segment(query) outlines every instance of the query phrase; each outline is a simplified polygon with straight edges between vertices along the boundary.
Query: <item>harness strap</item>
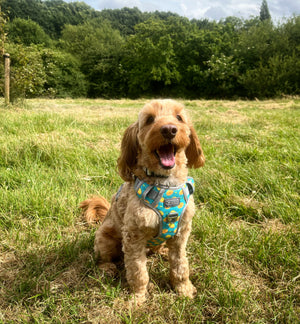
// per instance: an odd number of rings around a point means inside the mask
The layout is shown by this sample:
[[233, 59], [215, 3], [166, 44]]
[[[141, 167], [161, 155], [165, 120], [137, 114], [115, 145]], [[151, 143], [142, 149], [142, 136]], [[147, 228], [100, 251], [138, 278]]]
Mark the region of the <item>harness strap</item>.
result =
[[146, 242], [148, 247], [159, 245], [177, 234], [179, 229], [181, 218], [184, 212], [190, 197], [194, 192], [194, 179], [188, 176], [187, 183], [177, 187], [155, 186], [150, 185], [143, 181], [137, 178], [134, 187], [137, 195], [145, 205], [155, 211], [159, 218], [160, 224], [158, 236]]
[[[173, 237], [178, 233], [182, 216], [183, 215], [189, 200], [190, 196], [194, 193], [195, 189], [194, 179], [191, 177], [187, 177], [187, 182], [177, 187], [157, 186], [150, 185], [138, 178], [135, 178], [134, 189], [139, 199], [141, 199], [143, 203], [157, 214], [159, 218], [159, 231], [158, 235], [147, 242], [147, 247], [151, 247], [159, 245]], [[115, 199], [118, 200], [123, 187], [122, 183], [117, 193]]]
[[122, 189], [124, 185], [124, 182], [119, 188], [116, 194], [115, 198], [116, 202], [118, 200], [121, 193]]

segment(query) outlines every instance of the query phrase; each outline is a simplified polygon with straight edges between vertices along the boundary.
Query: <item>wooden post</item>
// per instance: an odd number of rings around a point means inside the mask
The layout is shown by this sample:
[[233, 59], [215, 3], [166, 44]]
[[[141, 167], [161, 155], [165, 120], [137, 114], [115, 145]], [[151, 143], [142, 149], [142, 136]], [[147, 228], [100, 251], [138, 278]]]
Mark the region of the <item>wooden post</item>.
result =
[[4, 56], [4, 64], [5, 72], [4, 85], [5, 103], [7, 106], [10, 102], [10, 55], [6, 53], [2, 56]]

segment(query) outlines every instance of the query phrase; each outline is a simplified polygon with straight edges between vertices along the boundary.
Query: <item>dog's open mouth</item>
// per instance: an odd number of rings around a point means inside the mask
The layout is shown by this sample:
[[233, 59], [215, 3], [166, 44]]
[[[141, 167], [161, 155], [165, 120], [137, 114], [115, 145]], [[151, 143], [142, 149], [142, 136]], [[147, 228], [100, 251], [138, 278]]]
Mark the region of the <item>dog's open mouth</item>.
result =
[[158, 148], [155, 152], [155, 154], [159, 160], [162, 167], [166, 169], [170, 169], [174, 167], [175, 165], [175, 159], [176, 151], [176, 147], [170, 143], [169, 143]]

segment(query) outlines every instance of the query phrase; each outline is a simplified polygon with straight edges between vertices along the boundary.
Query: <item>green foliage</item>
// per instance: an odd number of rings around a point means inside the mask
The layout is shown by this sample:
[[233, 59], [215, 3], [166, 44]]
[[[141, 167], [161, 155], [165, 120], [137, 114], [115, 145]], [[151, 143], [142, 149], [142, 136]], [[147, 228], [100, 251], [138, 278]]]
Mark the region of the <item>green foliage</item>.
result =
[[[38, 44], [43, 61], [43, 72], [47, 79], [39, 83], [44, 85], [44, 91], [31, 89], [30, 93], [25, 92], [27, 97], [40, 95], [101, 97], [108, 98], [158, 96], [198, 98], [235, 98], [239, 97], [250, 98], [258, 97], [263, 98], [286, 94], [300, 95], [298, 76], [300, 56], [300, 16], [295, 16], [274, 25], [269, 14], [266, 0], [262, 2], [260, 16], [245, 20], [235, 17], [228, 17], [218, 22], [205, 20], [191, 20], [169, 12], [142, 13], [138, 8], [96, 11], [82, 2], [67, 3], [61, 0], [46, 1], [36, 0], [2, 0], [1, 41], [4, 47], [6, 30], [9, 30], [10, 48], [21, 46], [25, 48], [33, 44]], [[30, 67], [34, 60], [20, 60], [12, 69], [16, 72], [24, 62], [25, 71], [35, 71], [36, 67]], [[28, 82], [19, 87], [28, 89]], [[18, 78], [12, 83], [18, 82], [22, 82], [23, 78]], [[10, 18], [9, 24], [5, 16]]]
[[12, 101], [22, 98], [30, 98], [40, 96], [63, 97], [75, 97], [86, 96], [87, 92], [85, 78], [80, 69], [80, 65], [78, 61], [75, 57], [68, 53], [51, 49], [44, 49], [38, 45], [25, 46], [18, 44], [8, 44], [7, 49], [11, 55], [11, 97]]
[[289, 19], [283, 24], [280, 26], [278, 26], [278, 30], [280, 37], [280, 38], [285, 40], [285, 53], [289, 53], [291, 51], [296, 50], [299, 55], [300, 49], [300, 14], [299, 16], [295, 16]]
[[256, 97], [263, 98], [268, 97], [272, 97], [284, 94], [299, 94], [300, 90], [298, 77], [299, 73], [300, 51], [300, 46], [295, 44], [300, 38], [300, 17], [289, 20], [284, 26], [274, 27], [272, 23], [268, 20], [256, 25], [251, 26], [248, 30], [242, 31], [236, 45], [235, 51], [237, 59], [240, 63], [240, 70], [239, 83], [245, 90], [246, 95], [251, 98]]
[[234, 60], [232, 56], [226, 56], [222, 54], [218, 56], [214, 55], [213, 54], [210, 60], [206, 62], [208, 68], [202, 73], [203, 79], [206, 80], [206, 92], [209, 97], [232, 97], [237, 87], [238, 79], [238, 64]]
[[277, 45], [277, 41], [280, 41], [280, 35], [277, 34], [275, 29], [270, 21], [264, 21], [264, 22], [257, 24], [252, 25], [250, 28], [245, 29], [241, 31], [236, 43], [234, 43], [235, 56], [239, 59], [242, 65], [241, 66], [242, 71], [250, 69], [259, 65], [261, 62], [264, 63], [278, 50]]
[[[210, 24], [209, 28], [200, 30], [194, 29], [192, 33], [188, 33], [189, 37], [186, 42], [187, 46], [183, 43], [181, 53], [181, 61], [180, 66], [187, 68], [182, 71], [183, 79], [187, 91], [191, 89], [193, 93], [186, 92], [193, 98], [201, 96], [206, 97], [222, 97], [231, 96], [235, 89], [236, 79], [236, 74], [238, 70], [236, 59], [231, 53], [232, 42], [234, 41], [234, 28], [229, 22], [225, 24]], [[187, 63], [185, 66], [185, 60]]]
[[8, 24], [8, 37], [9, 41], [16, 43], [23, 44], [27, 46], [34, 44], [43, 44], [46, 46], [50, 46], [50, 38], [40, 26], [40, 25], [30, 19], [17, 18]]
[[90, 97], [100, 96], [104, 97], [115, 96], [122, 92], [122, 73], [119, 63], [122, 51], [124, 41], [117, 30], [112, 29], [109, 22], [97, 19], [85, 24], [76, 26], [66, 25], [62, 32], [61, 45], [67, 52], [71, 53], [77, 57], [81, 65], [81, 69], [86, 76], [88, 81], [88, 93]]
[[180, 78], [177, 68], [171, 36], [167, 34], [166, 29], [167, 29], [166, 25], [163, 21], [151, 19], [136, 26], [136, 33], [127, 40], [125, 52], [125, 57], [123, 61], [124, 68], [128, 71], [128, 79], [129, 95], [134, 96], [144, 92], [156, 93], [160, 88], [178, 82]]
[[268, 5], [266, 0], [263, 0], [260, 8], [260, 20], [263, 21], [267, 20], [271, 20], [271, 16], [269, 10]]
[[61, 45], [65, 50], [80, 58], [83, 63], [90, 64], [90, 60], [99, 57], [108, 57], [114, 53], [114, 51], [122, 45], [122, 38], [117, 30], [112, 29], [109, 22], [96, 19], [82, 25], [75, 26], [66, 24], [62, 32]]
[[44, 90], [46, 95], [50, 95], [56, 97], [85, 97], [87, 94], [86, 83], [84, 74], [80, 70], [80, 64], [79, 60], [72, 55], [61, 51], [49, 49], [43, 49], [41, 52], [41, 56], [43, 61], [43, 65], [46, 75], [46, 81], [44, 85]]
[[143, 13], [137, 8], [130, 8], [124, 7], [126, 8], [111, 10], [113, 9], [105, 9], [101, 11], [99, 15], [102, 20], [107, 20], [111, 22], [112, 28], [120, 31], [121, 35], [126, 36], [136, 33], [135, 32], [134, 26], [142, 22], [147, 19], [148, 14]]
[[1, 6], [0, 9], [0, 52], [3, 53], [5, 52], [5, 45], [7, 33], [7, 26], [8, 18], [6, 13], [1, 10]]
[[270, 57], [269, 61], [264, 65], [261, 64], [256, 68], [252, 70], [248, 70], [239, 78], [240, 82], [246, 89], [248, 96], [252, 98], [256, 96], [260, 98], [280, 96], [284, 94], [298, 94], [300, 87], [299, 74], [300, 76], [300, 62], [298, 57], [294, 54], [291, 56], [286, 56], [278, 55]]
[[6, 47], [11, 57], [11, 100], [13, 101], [20, 98], [28, 98], [42, 95], [44, 91], [44, 86], [46, 82], [46, 74], [43, 67], [43, 63], [41, 55], [38, 46], [32, 45], [29, 47], [25, 47], [22, 45], [18, 45], [14, 44], [16, 45]]
[[11, 21], [12, 21], [16, 18], [28, 19], [29, 18], [39, 24], [50, 37], [55, 38], [59, 37], [62, 29], [65, 24], [78, 24], [82, 23], [88, 19], [91, 19], [97, 16], [96, 11], [83, 2], [74, 2], [68, 3], [61, 0], [50, 0], [46, 1], [36, 0], [2, 0], [1, 3], [2, 10], [8, 15]]

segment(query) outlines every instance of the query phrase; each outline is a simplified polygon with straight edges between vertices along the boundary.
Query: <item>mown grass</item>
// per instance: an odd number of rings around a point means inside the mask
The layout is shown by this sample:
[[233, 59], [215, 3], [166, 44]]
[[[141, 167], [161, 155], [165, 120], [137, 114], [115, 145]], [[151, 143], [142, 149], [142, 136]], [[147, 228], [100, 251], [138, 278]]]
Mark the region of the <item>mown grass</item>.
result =
[[108, 278], [99, 271], [93, 257], [93, 244], [95, 228], [88, 227], [81, 218], [78, 206], [80, 201], [91, 195], [101, 194], [109, 199], [122, 182], [115, 169], [121, 137], [126, 127], [134, 120], [145, 101], [65, 100], [31, 100], [21, 105], [0, 108], [0, 281], [0, 323], [200, 323], [296, 323], [300, 321], [299, 194], [299, 149], [300, 145], [299, 122], [300, 100], [296, 98], [273, 101], [184, 101], [200, 137], [207, 161], [203, 169], [190, 171], [196, 182], [196, 203], [198, 207], [188, 248], [192, 280], [198, 291], [197, 299], [191, 300], [180, 298], [171, 290], [168, 281], [168, 263], [163, 256], [155, 255], [149, 258], [151, 285], [148, 301], [138, 309], [128, 309], [126, 303], [129, 293], [122, 264], [117, 278]]

